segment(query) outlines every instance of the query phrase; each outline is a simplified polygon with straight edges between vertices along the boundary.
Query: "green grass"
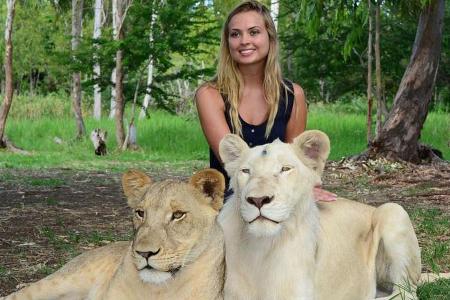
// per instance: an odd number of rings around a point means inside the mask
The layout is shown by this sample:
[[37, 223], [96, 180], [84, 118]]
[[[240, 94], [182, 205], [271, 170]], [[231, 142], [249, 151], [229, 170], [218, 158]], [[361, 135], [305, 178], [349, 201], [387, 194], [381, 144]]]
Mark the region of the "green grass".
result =
[[47, 200], [46, 198], [46, 204], [49, 206], [54, 206], [58, 205], [58, 200], [52, 198], [48, 198]]
[[[76, 132], [74, 119], [69, 112], [70, 102], [57, 95], [30, 99], [17, 98], [7, 123], [6, 134], [16, 145], [30, 152], [31, 155], [20, 155], [0, 150], [0, 168], [43, 168], [104, 169], [121, 170], [134, 167], [145, 168], [152, 164], [160, 165], [168, 162], [171, 166], [182, 165], [189, 161], [201, 161], [205, 164], [208, 159], [208, 147], [197, 119], [175, 116], [161, 111], [151, 112], [151, 118], [137, 121], [138, 143], [140, 150], [122, 152], [117, 150], [114, 121], [106, 118], [98, 121], [88, 117], [85, 122], [88, 135], [95, 127], [108, 130], [107, 146], [109, 155], [102, 157], [96, 156], [91, 142], [88, 137], [78, 141], [74, 138]], [[331, 142], [330, 160], [336, 160], [360, 153], [366, 149], [366, 132], [365, 117], [364, 113], [347, 112], [343, 109], [337, 110], [338, 106], [334, 105], [332, 110], [325, 107], [311, 106], [307, 125], [307, 129], [320, 129], [329, 135]], [[447, 144], [450, 140], [450, 117], [444, 113], [430, 113], [422, 131], [422, 140], [443, 152], [446, 159], [450, 159], [450, 148]], [[55, 142], [56, 137], [62, 140], [61, 145]]]
[[28, 181], [31, 186], [38, 186], [51, 187], [55, 187], [60, 186], [64, 184], [64, 180], [56, 178], [30, 178]]
[[437, 281], [432, 283], [427, 283], [422, 285], [418, 287], [417, 292], [419, 299], [442, 300], [446, 300], [450, 299], [450, 279], [441, 279]]
[[437, 273], [450, 269], [450, 243], [446, 237], [450, 236], [450, 218], [440, 210], [436, 209], [422, 209], [416, 208], [410, 212], [411, 219], [416, 226], [416, 234], [421, 237], [422, 245], [421, 243], [422, 251], [421, 255], [422, 257], [422, 263], [430, 268], [432, 272]]
[[[360, 153], [367, 148], [366, 116], [360, 114], [341, 112], [332, 112], [325, 109], [314, 109], [313, 107], [308, 116], [308, 129], [318, 129], [324, 131], [330, 137], [331, 147], [330, 159], [335, 160], [352, 155]], [[427, 144], [442, 151], [445, 159], [450, 160], [450, 147], [448, 144], [450, 141], [450, 116], [445, 113], [435, 113], [431, 112], [428, 116], [421, 134], [421, 143]]]
[[[82, 140], [75, 140], [75, 124], [72, 118], [64, 118], [58, 119], [47, 117], [39, 119], [31, 119], [9, 120], [6, 132], [8, 136], [18, 146], [29, 151], [31, 155], [18, 155], [4, 151], [0, 151], [0, 167], [6, 168], [11, 167], [35, 168], [64, 167], [78, 169], [121, 169], [147, 162], [159, 163], [166, 162], [179, 162], [197, 160], [206, 160], [208, 156], [207, 145], [197, 120], [191, 120], [178, 117], [162, 112], [154, 112], [150, 119], [139, 121], [137, 125], [138, 133], [138, 144], [141, 150], [122, 152], [118, 150], [115, 138], [114, 120], [105, 119], [98, 121], [91, 119], [85, 119], [88, 134], [95, 128], [99, 127], [107, 130], [109, 136], [107, 140], [108, 155], [103, 157], [94, 155], [94, 148], [88, 137]], [[55, 136], [63, 140], [61, 144], [55, 143]]]
[[0, 265], [0, 277], [3, 277], [7, 275], [8, 273], [7, 268], [2, 265]]

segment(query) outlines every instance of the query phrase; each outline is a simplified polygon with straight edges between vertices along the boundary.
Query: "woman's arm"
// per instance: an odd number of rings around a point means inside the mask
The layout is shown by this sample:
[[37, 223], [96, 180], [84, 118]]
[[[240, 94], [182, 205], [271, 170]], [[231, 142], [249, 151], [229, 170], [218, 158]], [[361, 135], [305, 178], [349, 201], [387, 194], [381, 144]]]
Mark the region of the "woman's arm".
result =
[[305, 96], [302, 88], [298, 85], [294, 83], [293, 85], [294, 89], [294, 101], [292, 110], [290, 118], [287, 124], [286, 131], [286, 138], [285, 142], [292, 143], [294, 138], [301, 134], [305, 130], [306, 126], [307, 118], [307, 108]]
[[224, 111], [225, 113], [225, 106], [221, 95], [213, 86], [204, 85], [197, 90], [195, 99], [200, 122], [204, 134], [209, 145], [213, 151], [216, 157], [220, 159], [219, 152], [219, 144], [221, 140], [230, 130], [226, 121]]

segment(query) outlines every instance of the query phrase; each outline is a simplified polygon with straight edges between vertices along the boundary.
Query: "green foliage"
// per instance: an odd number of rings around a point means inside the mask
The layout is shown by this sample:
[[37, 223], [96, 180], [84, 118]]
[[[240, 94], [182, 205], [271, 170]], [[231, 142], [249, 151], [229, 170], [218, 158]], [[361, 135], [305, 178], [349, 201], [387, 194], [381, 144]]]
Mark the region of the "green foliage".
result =
[[[170, 111], [175, 111], [173, 95], [168, 92], [167, 83], [176, 79], [194, 80], [203, 75], [211, 75], [213, 70], [209, 64], [203, 68], [201, 61], [206, 57], [211, 57], [211, 48], [204, 45], [217, 43], [215, 36], [217, 28], [211, 9], [192, 0], [169, 0], [160, 5], [156, 5], [157, 1], [134, 1], [128, 10], [124, 25], [124, 39], [119, 42], [112, 39], [111, 31], [95, 42], [89, 36], [84, 39], [73, 65], [74, 69], [79, 70], [88, 75], [90, 79], [84, 82], [84, 89], [91, 89], [94, 83], [93, 78], [94, 53], [97, 53], [97, 62], [101, 65], [102, 75], [97, 81], [104, 90], [111, 87], [110, 78], [114, 65], [114, 57], [117, 50], [121, 48], [124, 52], [124, 70], [126, 77], [124, 84], [125, 100], [133, 100], [135, 89], [139, 82], [138, 99], [141, 99], [146, 92], [145, 77], [148, 65], [151, 60], [154, 70], [154, 77], [151, 89], [152, 98], [158, 106]], [[156, 15], [155, 23], [150, 27], [152, 14]], [[174, 65], [174, 57], [184, 58], [178, 61], [178, 65]], [[153, 42], [148, 41], [151, 33]]]
[[[314, 101], [339, 101], [342, 96], [349, 93], [360, 94], [365, 94], [367, 87], [367, 52], [368, 20], [367, 1], [317, 0], [311, 1], [296, 0], [292, 1], [281, 1], [279, 29], [280, 38], [282, 45], [282, 57], [283, 67], [287, 76], [294, 81], [300, 83], [307, 93], [308, 99]], [[384, 89], [387, 98], [393, 98], [407, 66], [410, 58], [420, 12], [426, 1], [419, 0], [411, 1], [387, 1], [381, 1], [381, 63]], [[450, 48], [450, 30], [444, 28], [443, 35], [442, 56], [435, 90], [436, 96], [434, 106], [440, 109], [449, 107], [448, 103], [447, 88], [450, 84], [450, 65], [449, 58], [450, 52], [445, 50]], [[450, 4], [446, 2], [445, 18], [444, 23], [450, 23]]]
[[450, 279], [441, 279], [437, 281], [432, 283], [427, 283], [422, 285], [418, 287], [417, 292], [419, 299], [424, 299], [443, 300], [447, 300], [450, 294]]
[[[109, 99], [111, 87], [111, 73], [114, 67], [114, 56], [119, 47], [125, 51], [125, 100], [132, 100], [137, 83], [141, 82], [137, 100], [142, 99], [147, 87], [145, 85], [146, 67], [152, 56], [155, 67], [151, 93], [155, 103], [160, 107], [170, 111], [177, 111], [175, 99], [180, 97], [172, 85], [176, 79], [188, 80], [192, 91], [203, 80], [213, 76], [218, 49], [220, 30], [227, 14], [239, 1], [235, 0], [217, 1], [174, 0], [166, 1], [137, 0], [132, 2], [124, 22], [125, 39], [119, 44], [112, 40], [111, 1], [105, 1], [106, 20], [100, 40], [92, 41], [94, 0], [85, 1], [83, 21], [83, 37], [82, 44], [74, 59], [70, 49], [71, 19], [71, 1], [41, 1], [31, 0], [17, 3], [14, 27], [14, 69], [15, 87], [18, 94], [35, 93], [43, 95], [56, 93], [67, 96], [70, 92], [71, 71], [82, 70], [83, 78], [84, 102], [92, 101], [93, 65], [96, 60], [101, 66], [101, 77], [97, 80], [103, 91], [104, 99]], [[351, 93], [358, 95], [366, 93], [367, 45], [367, 1], [317, 0], [280, 1], [279, 30], [283, 68], [285, 76], [302, 85], [310, 101], [340, 102], [341, 96]], [[410, 57], [420, 11], [429, 0], [399, 1], [386, 0], [381, 2], [381, 45], [383, 84], [387, 98], [393, 99]], [[450, 98], [450, 31], [446, 25], [443, 32], [442, 52], [432, 109], [449, 110]], [[0, 31], [4, 30], [6, 5], [3, 1], [0, 5]], [[450, 3], [446, 0], [444, 24], [450, 24]], [[155, 11], [157, 17], [154, 26], [150, 29], [151, 17]], [[4, 57], [4, 43], [0, 43], [0, 57]], [[0, 71], [0, 82], [4, 81], [4, 73]], [[153, 43], [149, 42], [150, 30], [153, 35]], [[267, 6], [271, 1], [263, 1]]]

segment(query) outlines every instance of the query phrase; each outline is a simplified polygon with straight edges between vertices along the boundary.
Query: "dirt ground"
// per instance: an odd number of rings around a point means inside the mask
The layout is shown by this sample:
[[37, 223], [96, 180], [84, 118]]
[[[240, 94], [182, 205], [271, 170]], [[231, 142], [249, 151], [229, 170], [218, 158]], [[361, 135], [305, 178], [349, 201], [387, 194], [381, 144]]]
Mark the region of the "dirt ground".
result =
[[[131, 213], [127, 206], [121, 190], [119, 173], [106, 172], [76, 171], [63, 169], [37, 170], [0, 169], [0, 295], [8, 294], [23, 284], [35, 281], [54, 271], [74, 256], [89, 249], [106, 244], [113, 240], [129, 239], [131, 232]], [[450, 165], [435, 167], [417, 167], [380, 161], [356, 164], [342, 161], [328, 163], [324, 178], [324, 188], [344, 197], [375, 205], [391, 201], [404, 205], [407, 210], [435, 208], [443, 214], [445, 218], [450, 219]], [[172, 177], [186, 179], [189, 173], [185, 171], [175, 172], [169, 170], [147, 171], [157, 180]], [[450, 242], [450, 234], [438, 237], [445, 242]], [[428, 237], [419, 235], [419, 241]]]

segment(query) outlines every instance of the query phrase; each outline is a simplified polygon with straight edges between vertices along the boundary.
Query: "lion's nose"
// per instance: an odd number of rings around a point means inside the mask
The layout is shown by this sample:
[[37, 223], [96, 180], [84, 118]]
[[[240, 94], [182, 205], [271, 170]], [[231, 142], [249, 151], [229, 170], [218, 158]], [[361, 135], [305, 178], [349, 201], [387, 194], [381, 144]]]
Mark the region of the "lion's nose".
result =
[[264, 197], [247, 197], [247, 202], [255, 206], [259, 209], [264, 205], [270, 203], [273, 199], [273, 195], [272, 197], [266, 196], [262, 196]]
[[154, 252], [150, 251], [146, 252], [137, 251], [135, 252], [146, 259], [148, 259], [148, 258], [157, 254], [161, 251], [160, 250], [159, 248], [158, 250]]

